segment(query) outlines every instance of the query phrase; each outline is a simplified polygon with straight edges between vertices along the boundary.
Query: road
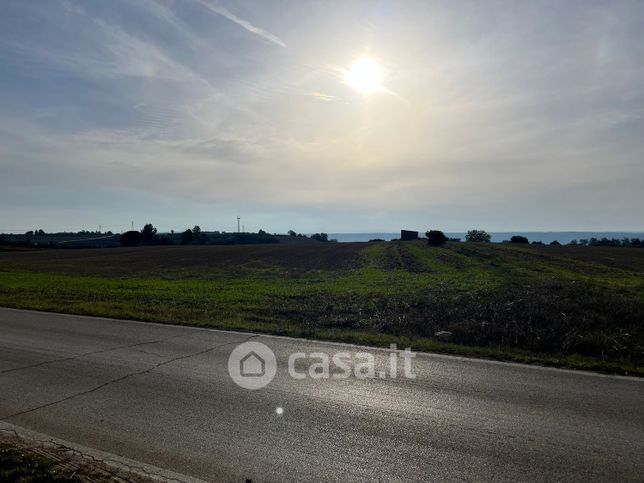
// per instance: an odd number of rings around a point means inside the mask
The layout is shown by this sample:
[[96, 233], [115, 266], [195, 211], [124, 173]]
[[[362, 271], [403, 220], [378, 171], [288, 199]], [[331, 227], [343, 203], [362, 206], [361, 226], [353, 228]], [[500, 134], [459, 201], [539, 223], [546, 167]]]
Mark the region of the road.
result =
[[[418, 355], [412, 362], [416, 378], [377, 379], [293, 379], [285, 368], [292, 352], [361, 352], [354, 346], [137, 322], [0, 309], [0, 421], [95, 449], [209, 481], [346, 481], [493, 480], [498, 481], [561, 480], [641, 480], [644, 473], [644, 384], [643, 380], [435, 355]], [[228, 375], [227, 360], [234, 346], [248, 340], [263, 342], [277, 354], [278, 373], [267, 387], [254, 391], [238, 387]], [[377, 367], [388, 367], [389, 352], [373, 348]], [[310, 358], [295, 367], [305, 370]]]

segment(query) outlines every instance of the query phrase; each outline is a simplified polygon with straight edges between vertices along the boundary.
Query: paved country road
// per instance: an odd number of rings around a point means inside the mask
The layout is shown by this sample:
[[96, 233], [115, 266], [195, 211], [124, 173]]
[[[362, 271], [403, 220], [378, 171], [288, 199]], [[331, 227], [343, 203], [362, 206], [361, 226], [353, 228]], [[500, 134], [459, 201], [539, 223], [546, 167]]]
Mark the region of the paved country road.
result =
[[[365, 348], [284, 338], [96, 318], [0, 309], [0, 421], [182, 474], [211, 481], [371, 480], [396, 481], [441, 480], [606, 480], [641, 480], [644, 473], [644, 380], [433, 355], [419, 355], [412, 361], [416, 379], [292, 379], [285, 368], [292, 352], [361, 352]], [[228, 355], [237, 344], [250, 340], [264, 343], [276, 353], [278, 369], [275, 379], [265, 388], [253, 391], [238, 387], [228, 375]], [[373, 348], [378, 368], [388, 366], [389, 352]]]

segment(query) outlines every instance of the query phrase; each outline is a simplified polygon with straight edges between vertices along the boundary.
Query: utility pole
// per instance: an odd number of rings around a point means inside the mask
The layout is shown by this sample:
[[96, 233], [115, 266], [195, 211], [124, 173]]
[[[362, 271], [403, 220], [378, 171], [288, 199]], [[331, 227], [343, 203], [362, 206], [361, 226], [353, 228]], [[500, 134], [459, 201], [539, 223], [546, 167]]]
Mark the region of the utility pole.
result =
[[241, 217], [237, 216], [237, 232], [240, 233], [240, 218]]

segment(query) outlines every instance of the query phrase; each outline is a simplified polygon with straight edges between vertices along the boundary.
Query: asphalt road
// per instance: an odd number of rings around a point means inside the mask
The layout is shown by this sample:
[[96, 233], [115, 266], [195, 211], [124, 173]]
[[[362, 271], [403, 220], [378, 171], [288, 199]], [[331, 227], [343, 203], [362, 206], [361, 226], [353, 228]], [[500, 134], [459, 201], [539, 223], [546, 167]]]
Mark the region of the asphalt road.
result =
[[[441, 480], [574, 480], [595, 481], [642, 480], [644, 473], [644, 384], [642, 380], [434, 355], [420, 355], [411, 362], [416, 378], [319, 380], [290, 378], [286, 366], [290, 353], [363, 351], [352, 346], [144, 323], [0, 309], [0, 421], [198, 478], [215, 481], [368, 480], [398, 481]], [[254, 391], [238, 387], [228, 375], [227, 362], [233, 347], [246, 340], [260, 341], [276, 352], [278, 373], [267, 387]], [[388, 367], [389, 352], [373, 349], [378, 370]], [[307, 361], [299, 361], [297, 370], [306, 370]]]

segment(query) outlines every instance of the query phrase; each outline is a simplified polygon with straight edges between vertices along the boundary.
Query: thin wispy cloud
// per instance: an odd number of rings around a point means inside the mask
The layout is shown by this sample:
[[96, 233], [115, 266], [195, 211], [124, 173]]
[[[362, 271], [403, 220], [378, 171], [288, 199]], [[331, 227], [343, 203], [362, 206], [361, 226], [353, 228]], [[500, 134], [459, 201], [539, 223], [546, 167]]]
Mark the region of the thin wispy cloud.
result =
[[312, 93], [307, 93], [306, 96], [312, 97], [319, 100], [326, 101], [334, 101], [340, 99], [336, 96], [330, 95], [318, 92], [310, 92]]
[[225, 18], [245, 29], [249, 32], [259, 36], [283, 48], [286, 48], [286, 44], [277, 36], [265, 30], [250, 23], [250, 22], [235, 15], [225, 8], [212, 4], [206, 0], [195, 0], [200, 4], [212, 12]]

